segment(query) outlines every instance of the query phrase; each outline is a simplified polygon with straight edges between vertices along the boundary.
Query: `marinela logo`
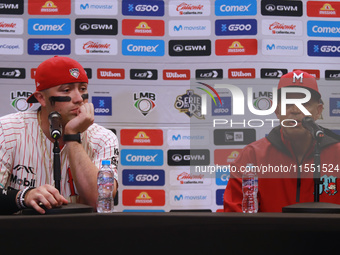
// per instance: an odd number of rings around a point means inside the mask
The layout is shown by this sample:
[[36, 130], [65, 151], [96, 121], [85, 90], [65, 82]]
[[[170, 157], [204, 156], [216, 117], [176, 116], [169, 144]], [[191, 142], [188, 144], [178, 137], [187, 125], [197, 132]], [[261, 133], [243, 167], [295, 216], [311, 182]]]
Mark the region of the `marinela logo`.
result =
[[148, 115], [150, 111], [151, 111], [155, 108], [156, 104], [155, 106], [156, 95], [154, 93], [148, 92], [140, 92], [138, 93], [134, 93], [134, 104], [135, 108], [139, 110], [144, 116]]
[[181, 112], [185, 113], [186, 115], [190, 117], [194, 116], [198, 119], [204, 119], [204, 115], [201, 112], [202, 104], [202, 100], [201, 96], [194, 93], [194, 90], [188, 89], [185, 94], [177, 96], [174, 107]]

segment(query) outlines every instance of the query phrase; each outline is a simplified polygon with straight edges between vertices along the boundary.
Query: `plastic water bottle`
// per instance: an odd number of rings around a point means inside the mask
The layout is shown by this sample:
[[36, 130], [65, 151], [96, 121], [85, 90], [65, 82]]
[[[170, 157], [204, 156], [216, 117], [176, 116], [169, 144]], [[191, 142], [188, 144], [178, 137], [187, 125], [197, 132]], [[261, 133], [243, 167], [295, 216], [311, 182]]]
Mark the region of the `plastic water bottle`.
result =
[[253, 168], [253, 164], [247, 164], [246, 170], [245, 171], [242, 176], [242, 188], [243, 194], [242, 209], [243, 213], [257, 213], [258, 211], [258, 202], [257, 198], [258, 188], [258, 177], [254, 167]]
[[97, 212], [100, 213], [109, 213], [113, 212], [114, 206], [113, 196], [114, 184], [114, 172], [110, 166], [110, 160], [104, 160], [103, 159], [101, 168], [98, 173], [97, 182], [98, 193], [97, 208]]

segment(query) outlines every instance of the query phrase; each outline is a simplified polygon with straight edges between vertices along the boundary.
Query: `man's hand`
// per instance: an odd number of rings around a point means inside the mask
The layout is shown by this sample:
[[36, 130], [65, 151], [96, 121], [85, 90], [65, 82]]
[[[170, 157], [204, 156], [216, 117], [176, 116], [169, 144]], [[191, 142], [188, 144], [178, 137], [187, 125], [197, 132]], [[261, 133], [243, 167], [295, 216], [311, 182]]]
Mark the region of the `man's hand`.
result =
[[80, 107], [77, 116], [68, 122], [65, 127], [65, 134], [72, 134], [81, 133], [85, 131], [88, 127], [94, 123], [94, 107], [92, 103], [86, 103], [81, 106]]
[[45, 210], [38, 205], [41, 204], [39, 205], [44, 205], [47, 209], [51, 209], [51, 208], [60, 206], [63, 204], [67, 204], [68, 202], [59, 192], [56, 188], [48, 184], [46, 184], [33, 189], [32, 189], [27, 192], [25, 196], [25, 205], [33, 208], [38, 212], [44, 215], [45, 211]]

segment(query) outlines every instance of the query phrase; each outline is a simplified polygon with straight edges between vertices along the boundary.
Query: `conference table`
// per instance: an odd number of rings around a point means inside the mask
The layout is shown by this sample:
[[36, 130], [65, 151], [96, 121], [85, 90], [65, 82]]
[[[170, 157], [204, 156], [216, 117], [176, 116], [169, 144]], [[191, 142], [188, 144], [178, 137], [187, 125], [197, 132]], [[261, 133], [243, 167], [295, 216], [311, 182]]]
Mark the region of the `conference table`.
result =
[[59, 215], [18, 215], [0, 216], [0, 232], [1, 254], [18, 254], [22, 251], [26, 254], [104, 254], [136, 254], [140, 253], [149, 254], [205, 254], [297, 254], [302, 250], [304, 255], [310, 252], [315, 255], [318, 249], [325, 252], [328, 248], [333, 253], [337, 251], [337, 247], [340, 239], [340, 214], [270, 213], [245, 214], [241, 213], [181, 212], [115, 212], [110, 214], [88, 213], [65, 214]]

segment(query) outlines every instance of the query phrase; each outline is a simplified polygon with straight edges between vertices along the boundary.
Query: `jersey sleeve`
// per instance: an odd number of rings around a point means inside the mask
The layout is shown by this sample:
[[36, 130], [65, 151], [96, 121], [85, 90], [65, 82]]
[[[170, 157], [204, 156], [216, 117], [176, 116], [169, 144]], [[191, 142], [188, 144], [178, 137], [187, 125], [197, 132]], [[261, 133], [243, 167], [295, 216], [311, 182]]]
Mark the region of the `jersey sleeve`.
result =
[[96, 152], [94, 156], [94, 163], [99, 169], [101, 164], [102, 160], [110, 160], [113, 167], [114, 173], [114, 177], [118, 184], [118, 174], [119, 152], [119, 145], [117, 136], [111, 131], [106, 129], [105, 128], [106, 132], [102, 132], [102, 137], [100, 138], [100, 142], [97, 148]]
[[2, 188], [6, 188], [7, 183], [11, 173], [12, 165], [12, 161], [11, 148], [7, 148], [7, 145], [3, 128], [1, 121], [0, 124], [0, 187]]

